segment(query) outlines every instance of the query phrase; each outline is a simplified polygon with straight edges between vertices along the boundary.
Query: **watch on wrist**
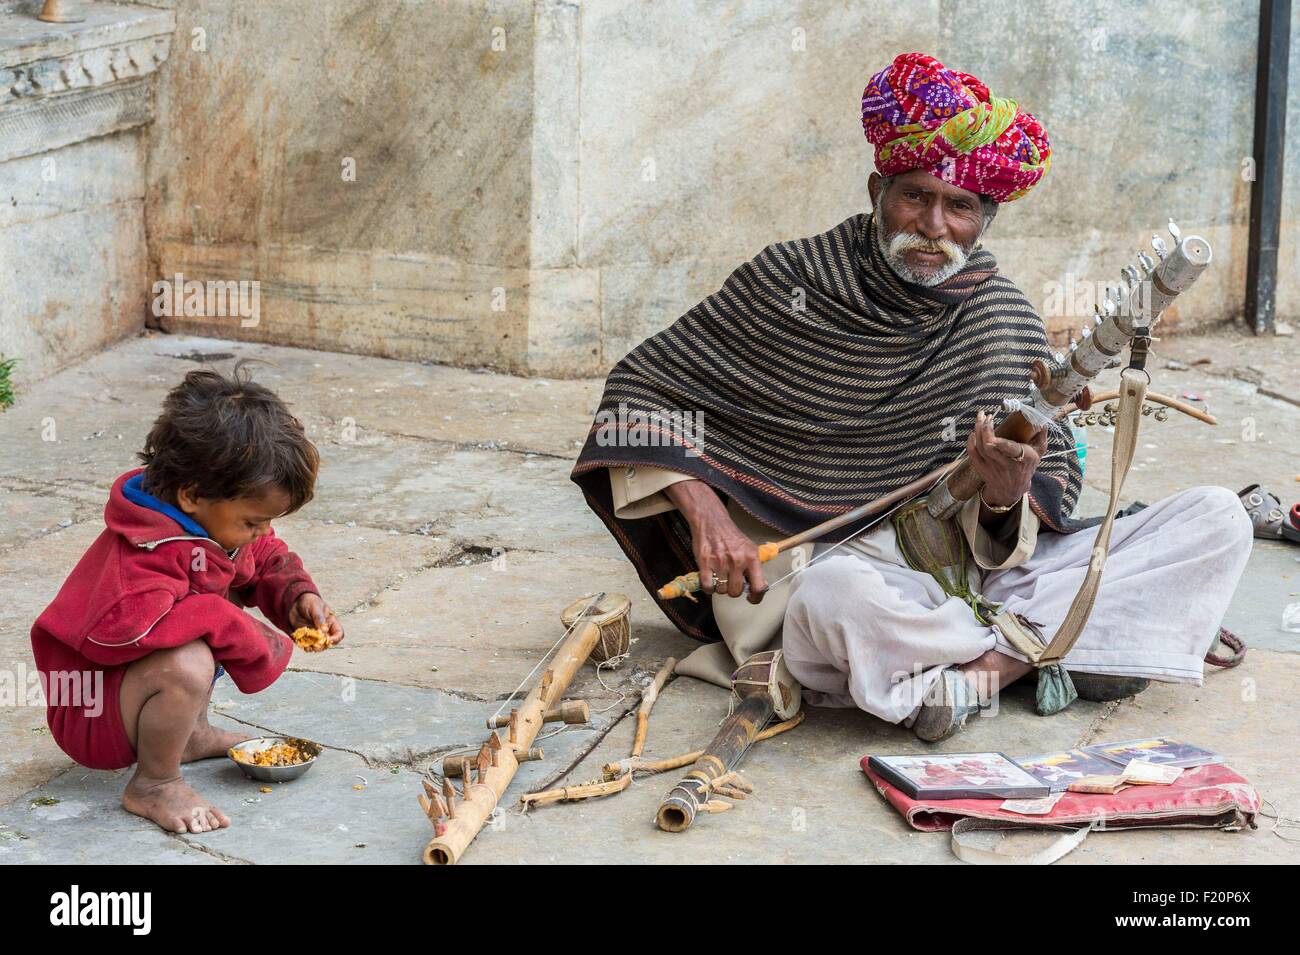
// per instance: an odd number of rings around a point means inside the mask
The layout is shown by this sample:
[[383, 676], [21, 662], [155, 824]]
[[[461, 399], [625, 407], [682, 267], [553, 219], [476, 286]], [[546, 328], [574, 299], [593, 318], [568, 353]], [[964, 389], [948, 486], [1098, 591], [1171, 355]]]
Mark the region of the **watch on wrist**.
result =
[[1005, 506], [996, 506], [989, 503], [983, 496], [983, 486], [981, 486], [978, 492], [980, 503], [991, 512], [998, 514], [1006, 513], [1014, 509], [1019, 503], [1019, 501]]

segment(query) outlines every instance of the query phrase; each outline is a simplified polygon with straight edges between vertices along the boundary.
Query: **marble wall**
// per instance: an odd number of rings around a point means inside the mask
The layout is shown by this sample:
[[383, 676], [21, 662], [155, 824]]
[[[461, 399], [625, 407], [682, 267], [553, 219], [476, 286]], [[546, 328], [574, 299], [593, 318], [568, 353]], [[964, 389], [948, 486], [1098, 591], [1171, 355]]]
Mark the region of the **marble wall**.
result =
[[[40, 272], [0, 276], [0, 310], [22, 292], [24, 329], [0, 331], [0, 350], [45, 349], [56, 363], [84, 346], [55, 348], [70, 311], [48, 297], [116, 303], [95, 325], [97, 342], [138, 323], [144, 290], [155, 279], [257, 281], [261, 306], [256, 325], [227, 317], [147, 317], [165, 327], [296, 345], [556, 376], [595, 375], [718, 287], [734, 267], [771, 242], [821, 232], [866, 207], [871, 153], [860, 129], [859, 102], [865, 79], [902, 50], [927, 50], [1040, 115], [1056, 146], [1053, 169], [1034, 194], [1003, 208], [987, 239], [1006, 273], [1038, 304], [1058, 341], [1083, 318], [1056, 300], [1055, 283], [1106, 283], [1170, 216], [1215, 244], [1215, 265], [1167, 318], [1166, 331], [1239, 320], [1244, 298], [1257, 17], [1254, 0], [1108, 0], [1027, 5], [991, 0], [880, 2], [753, 0], [276, 0], [145, 0], [175, 22], [169, 57], [157, 72], [152, 125], [102, 137], [83, 161], [126, 172], [91, 187], [96, 197], [26, 201], [0, 211], [0, 248], [48, 248]], [[93, 248], [18, 233], [62, 201], [99, 209], [83, 226]], [[1287, 197], [1281, 255], [1286, 274], [1300, 266], [1295, 189]], [[30, 178], [20, 159], [0, 163], [0, 192]], [[1278, 316], [1300, 316], [1300, 294], [1283, 279]], [[53, 281], [58, 272], [93, 262], [79, 289]], [[93, 283], [110, 273], [117, 278], [106, 296]], [[129, 222], [142, 206], [145, 241]], [[1300, 129], [1294, 92], [1290, 129]]]
[[14, 374], [19, 383], [35, 380], [143, 327], [150, 270], [144, 228], [145, 154], [140, 131], [152, 118], [152, 81], [168, 54], [173, 21], [169, 11], [96, 2], [82, 3], [83, 22], [53, 26], [34, 19], [40, 0], [0, 2], [0, 265], [0, 355], [19, 359]]

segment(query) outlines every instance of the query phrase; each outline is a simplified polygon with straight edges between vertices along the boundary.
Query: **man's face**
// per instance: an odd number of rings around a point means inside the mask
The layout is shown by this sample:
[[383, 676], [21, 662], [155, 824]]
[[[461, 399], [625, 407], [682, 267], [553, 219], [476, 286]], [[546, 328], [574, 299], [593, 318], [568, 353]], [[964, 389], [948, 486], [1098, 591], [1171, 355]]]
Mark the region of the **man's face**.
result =
[[287, 512], [292, 502], [289, 494], [276, 486], [254, 496], [228, 499], [208, 499], [194, 496], [189, 488], [181, 488], [176, 495], [180, 509], [198, 522], [223, 549], [232, 551], [249, 544], [271, 531], [271, 521]]
[[877, 229], [877, 237], [887, 262], [906, 281], [927, 286], [937, 285], [961, 270], [984, 227], [983, 208], [978, 194], [949, 184], [921, 170], [914, 170], [895, 177], [885, 189], [882, 178], [873, 173], [868, 183], [882, 228]]

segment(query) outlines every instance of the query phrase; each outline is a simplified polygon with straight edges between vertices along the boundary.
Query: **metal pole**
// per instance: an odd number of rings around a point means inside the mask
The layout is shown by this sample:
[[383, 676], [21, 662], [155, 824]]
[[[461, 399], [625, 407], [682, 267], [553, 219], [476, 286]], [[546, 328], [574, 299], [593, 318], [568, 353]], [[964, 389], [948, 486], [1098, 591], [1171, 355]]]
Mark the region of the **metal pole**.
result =
[[1271, 333], [1275, 327], [1275, 303], [1278, 272], [1278, 249], [1282, 208], [1283, 176], [1291, 11], [1291, 0], [1261, 0], [1259, 25], [1253, 157], [1255, 176], [1251, 191], [1245, 318], [1256, 334]]

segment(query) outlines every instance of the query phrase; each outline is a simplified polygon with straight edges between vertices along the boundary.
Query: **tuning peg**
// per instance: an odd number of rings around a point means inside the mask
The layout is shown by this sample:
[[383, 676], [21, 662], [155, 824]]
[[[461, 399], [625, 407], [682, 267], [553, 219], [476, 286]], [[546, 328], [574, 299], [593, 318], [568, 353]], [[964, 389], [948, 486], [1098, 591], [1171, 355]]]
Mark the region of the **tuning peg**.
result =
[[1155, 261], [1143, 251], [1138, 251], [1138, 261], [1142, 270], [1146, 275], [1150, 274], [1154, 267]]
[[1134, 287], [1141, 283], [1141, 277], [1133, 266], [1129, 265], [1121, 268], [1121, 273], [1128, 281], [1130, 286]]
[[1163, 261], [1166, 257], [1168, 253], [1168, 249], [1163, 239], [1157, 234], [1153, 234], [1151, 238], [1151, 245], [1159, 260]]
[[1102, 314], [1097, 314], [1094, 319], [1094, 325], [1099, 327], [1104, 323], [1105, 319]]
[[1054, 356], [1055, 363], [1058, 365], [1062, 365], [1064, 362], [1064, 355], [1058, 351]]
[[1072, 339], [1069, 344], [1069, 351], [1072, 355], [1076, 351], [1078, 346], [1078, 342]]
[[1081, 339], [1085, 340], [1091, 337], [1092, 329], [1086, 325], [1081, 328]]
[[1168, 221], [1167, 228], [1176, 246], [1181, 243], [1181, 231], [1173, 219], [1171, 217]]

